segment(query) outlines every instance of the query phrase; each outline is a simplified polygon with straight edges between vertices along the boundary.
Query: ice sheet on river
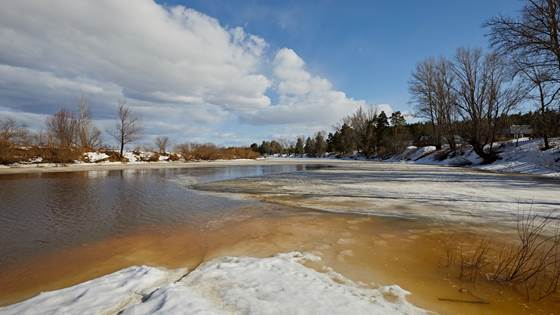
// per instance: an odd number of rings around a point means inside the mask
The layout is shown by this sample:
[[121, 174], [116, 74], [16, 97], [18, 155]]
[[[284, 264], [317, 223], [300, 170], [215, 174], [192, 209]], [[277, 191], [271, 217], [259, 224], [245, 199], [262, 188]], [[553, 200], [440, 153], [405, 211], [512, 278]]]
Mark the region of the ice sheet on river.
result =
[[425, 314], [426, 312], [407, 302], [405, 297], [408, 293], [396, 285], [374, 288], [355, 283], [327, 268], [321, 272], [305, 266], [303, 262], [318, 260], [316, 256], [295, 252], [264, 258], [242, 257], [224, 257], [207, 262], [184, 277], [185, 270], [170, 271], [146, 266], [132, 267], [69, 288], [44, 293], [23, 302], [0, 309], [0, 314], [97, 314], [102, 313], [141, 314], [379, 314]]
[[195, 188], [220, 192], [243, 193], [288, 205], [338, 213], [354, 213], [372, 215], [435, 219], [463, 223], [470, 222], [474, 223], [515, 224], [519, 212], [533, 212], [543, 216], [558, 215], [560, 211], [560, 183], [558, 179], [512, 174], [500, 174], [459, 168], [401, 163], [349, 162], [336, 167], [303, 172], [241, 179], [197, 185]]

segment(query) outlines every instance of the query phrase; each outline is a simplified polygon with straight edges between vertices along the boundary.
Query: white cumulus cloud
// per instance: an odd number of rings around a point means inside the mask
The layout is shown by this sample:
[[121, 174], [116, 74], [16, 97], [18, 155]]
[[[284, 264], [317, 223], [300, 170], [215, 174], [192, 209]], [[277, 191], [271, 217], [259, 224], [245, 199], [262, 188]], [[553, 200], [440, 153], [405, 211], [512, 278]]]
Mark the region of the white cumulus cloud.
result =
[[[147, 136], [170, 135], [178, 141], [192, 139], [221, 142], [210, 136], [230, 134], [224, 130], [257, 130], [264, 137], [281, 129], [302, 132], [316, 127], [325, 129], [360, 106], [366, 106], [365, 101], [355, 100], [333, 87], [329, 80], [312, 74], [301, 57], [288, 47], [271, 52], [265, 39], [245, 32], [244, 28], [223, 26], [217, 19], [183, 6], [165, 6], [150, 0], [115, 1], [111, 0], [51, 0], [47, 1], [20, 0], [3, 3], [0, 15], [0, 113], [24, 120], [36, 129], [41, 129], [40, 120], [58, 110], [61, 106], [72, 107], [82, 95], [89, 99], [94, 117], [102, 127], [109, 126], [118, 100], [126, 99], [136, 112], [143, 117]], [[193, 134], [198, 130], [205, 134]]]
[[360, 106], [366, 107], [365, 101], [352, 99], [343, 92], [335, 89], [327, 79], [310, 74], [305, 66], [305, 62], [292, 49], [282, 48], [276, 54], [273, 61], [273, 79], [279, 99], [277, 103], [245, 116], [249, 122], [257, 124], [290, 124], [290, 123], [322, 126], [323, 128], [327, 128], [343, 117], [353, 112]]

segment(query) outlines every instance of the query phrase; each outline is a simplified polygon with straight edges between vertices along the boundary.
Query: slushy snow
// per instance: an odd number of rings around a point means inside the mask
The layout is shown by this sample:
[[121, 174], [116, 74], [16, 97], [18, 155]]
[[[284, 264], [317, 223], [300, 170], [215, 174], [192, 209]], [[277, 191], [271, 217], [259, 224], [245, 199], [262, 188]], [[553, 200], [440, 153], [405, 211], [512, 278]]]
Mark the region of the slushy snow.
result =
[[427, 312], [407, 302], [405, 296], [409, 293], [395, 285], [375, 288], [356, 283], [328, 268], [320, 272], [302, 265], [305, 261], [315, 261], [321, 259], [315, 255], [292, 252], [265, 258], [241, 257], [224, 257], [207, 262], [188, 274], [183, 270], [170, 271], [152, 267], [132, 267], [69, 288], [43, 293], [31, 299], [0, 309], [0, 314], [90, 314], [109, 313], [132, 314], [426, 314]]

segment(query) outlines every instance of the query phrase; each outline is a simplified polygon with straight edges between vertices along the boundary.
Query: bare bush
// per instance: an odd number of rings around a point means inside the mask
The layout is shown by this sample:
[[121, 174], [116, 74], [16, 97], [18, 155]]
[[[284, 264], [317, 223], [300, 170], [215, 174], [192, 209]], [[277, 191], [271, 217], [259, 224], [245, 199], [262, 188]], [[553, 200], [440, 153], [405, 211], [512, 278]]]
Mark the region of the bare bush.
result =
[[169, 143], [169, 138], [167, 137], [157, 137], [155, 140], [155, 144], [159, 151], [159, 153], [166, 153], [166, 148], [168, 147]]
[[48, 132], [49, 142], [52, 145], [59, 148], [70, 148], [76, 144], [78, 125], [78, 121], [75, 115], [72, 111], [65, 109], [61, 109], [60, 111], [56, 112], [53, 116], [48, 118], [46, 123]]
[[77, 119], [77, 141], [80, 146], [84, 149], [88, 149], [89, 150], [98, 148], [101, 144], [101, 132], [98, 128], [93, 125], [91, 118], [91, 114], [87, 100], [88, 99], [82, 98], [79, 105], [79, 111]]
[[540, 216], [530, 211], [518, 213], [517, 222], [517, 237], [514, 243], [497, 249], [485, 239], [481, 239], [468, 245], [464, 244], [454, 247], [447, 242], [443, 244], [443, 253], [444, 267], [456, 267], [458, 278], [465, 281], [474, 282], [481, 278], [506, 285], [510, 285], [522, 290], [528, 300], [541, 300], [557, 292], [560, 284], [560, 230], [558, 226], [558, 216]]
[[17, 145], [21, 145], [27, 142], [28, 136], [28, 131], [24, 126], [13, 119], [10, 118], [0, 119], [0, 164], [9, 164], [13, 163], [18, 162]]
[[[517, 232], [518, 242], [515, 244], [504, 249], [498, 254], [499, 259], [494, 271], [490, 276], [493, 279], [502, 282], [520, 284], [525, 287], [527, 295], [533, 294], [537, 299], [541, 299], [553, 293], [557, 288], [560, 275], [558, 270], [560, 262], [560, 231], [558, 228], [558, 218], [551, 216], [540, 216], [529, 211], [530, 212], [522, 212], [518, 215], [517, 226]], [[543, 235], [552, 224], [556, 225], [552, 234], [548, 236]]]
[[259, 158], [260, 154], [248, 148], [240, 147], [234, 147], [222, 148], [210, 143], [205, 144], [179, 144], [173, 149], [180, 154], [185, 161], [196, 160], [212, 160], [223, 159], [227, 160], [236, 159], [254, 159]]

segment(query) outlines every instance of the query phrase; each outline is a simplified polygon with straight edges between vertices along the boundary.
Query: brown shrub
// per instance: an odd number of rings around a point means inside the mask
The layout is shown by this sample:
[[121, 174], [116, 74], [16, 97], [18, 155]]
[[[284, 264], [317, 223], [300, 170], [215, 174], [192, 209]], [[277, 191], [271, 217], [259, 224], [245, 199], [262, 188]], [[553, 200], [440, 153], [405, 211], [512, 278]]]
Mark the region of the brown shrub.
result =
[[181, 159], [179, 155], [177, 154], [170, 154], [169, 157], [169, 161], [177, 161]]
[[9, 145], [0, 145], [0, 164], [9, 164], [21, 162], [26, 162], [37, 157], [41, 157], [43, 163], [71, 163], [77, 160], [82, 160], [82, 151], [78, 149], [70, 148], [39, 147], [38, 146], [26, 147], [16, 147]]
[[221, 155], [220, 150], [216, 145], [212, 144], [199, 144], [197, 145], [192, 145], [192, 146], [190, 154], [193, 160], [216, 160], [221, 158]]
[[155, 162], [159, 161], [160, 154], [156, 153], [153, 154], [149, 156], [149, 157], [145, 159], [145, 161], [150, 162]]
[[[444, 243], [443, 266], [456, 269], [458, 278], [465, 281], [474, 282], [480, 279], [491, 281], [518, 288], [523, 292], [528, 300], [541, 300], [557, 292], [560, 285], [560, 230], [558, 226], [559, 217], [547, 216], [539, 216], [531, 212], [519, 214], [517, 220], [517, 238], [514, 243], [508, 246], [499, 246], [495, 244], [490, 244], [487, 240], [483, 239], [467, 244], [461, 244], [451, 247], [449, 243]], [[552, 227], [552, 234], [548, 230]]]
[[[237, 159], [255, 159], [259, 157], [259, 153], [254, 151], [249, 148], [239, 147], [235, 147], [221, 148], [213, 144], [209, 143], [207, 144], [180, 144], [175, 147], [175, 151], [180, 153], [183, 158], [187, 161], [194, 160], [213, 160], [222, 159], [226, 160]], [[179, 156], [174, 157], [170, 156], [170, 160], [178, 160]]]

